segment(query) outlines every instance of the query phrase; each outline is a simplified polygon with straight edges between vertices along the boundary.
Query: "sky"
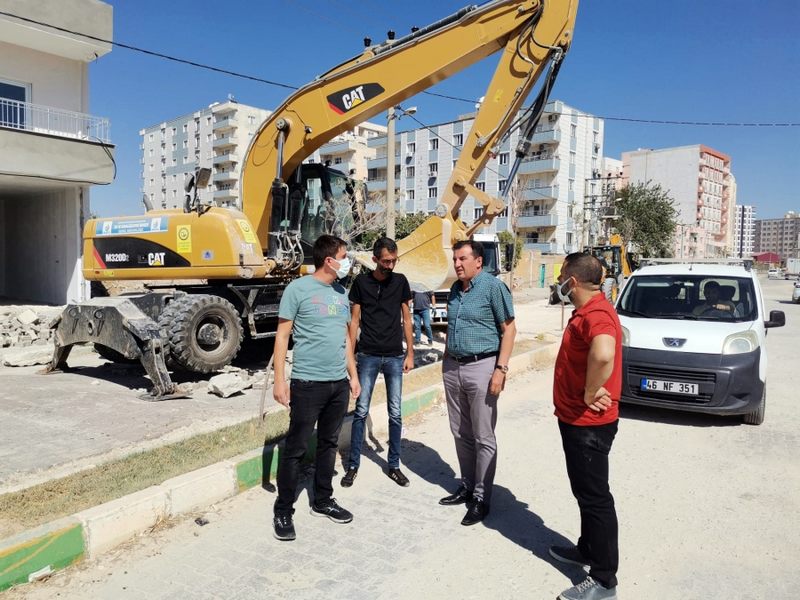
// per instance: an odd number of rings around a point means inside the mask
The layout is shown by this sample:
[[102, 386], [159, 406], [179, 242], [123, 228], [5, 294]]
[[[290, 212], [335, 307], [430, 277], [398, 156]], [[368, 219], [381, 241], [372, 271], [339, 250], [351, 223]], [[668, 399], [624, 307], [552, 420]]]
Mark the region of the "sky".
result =
[[[800, 124], [800, 1], [788, 0], [581, 0], [572, 45], [550, 97], [597, 116], [674, 121]], [[363, 37], [382, 42], [391, 28], [401, 37], [414, 26], [423, 27], [468, 5], [466, 0], [230, 0], [219, 2], [188, 0], [107, 0], [114, 10], [114, 41], [298, 87], [363, 50]], [[204, 108], [231, 95], [240, 103], [272, 109], [292, 92], [283, 88], [213, 72], [117, 47], [90, 65], [91, 114], [110, 118], [112, 143], [116, 145], [117, 177], [111, 185], [92, 188], [92, 211], [100, 216], [141, 214], [140, 129]], [[636, 123], [607, 120], [605, 124], [605, 155], [617, 159], [626, 150], [704, 144], [731, 156], [738, 189], [737, 203], [755, 205], [758, 218], [776, 218], [791, 210], [800, 211], [800, 196], [796, 183], [800, 169], [800, 127], [732, 127]], [[484, 95], [497, 59], [491, 57], [430, 89], [437, 93], [473, 100]], [[473, 102], [460, 102], [421, 94], [403, 103], [417, 108], [416, 118], [427, 125], [445, 122], [474, 109]], [[419, 127], [412, 120], [402, 119], [397, 130]]]

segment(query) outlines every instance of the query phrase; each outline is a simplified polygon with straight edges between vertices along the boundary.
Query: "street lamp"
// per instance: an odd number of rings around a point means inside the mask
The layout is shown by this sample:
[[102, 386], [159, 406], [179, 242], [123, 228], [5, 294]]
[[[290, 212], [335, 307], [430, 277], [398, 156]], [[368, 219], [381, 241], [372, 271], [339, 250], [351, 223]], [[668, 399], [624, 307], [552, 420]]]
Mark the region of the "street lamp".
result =
[[387, 117], [387, 182], [386, 199], [387, 203], [386, 224], [386, 236], [390, 238], [394, 239], [395, 235], [395, 179], [394, 175], [395, 167], [395, 121], [407, 115], [413, 115], [417, 110], [416, 106], [405, 109], [399, 106], [389, 107]]

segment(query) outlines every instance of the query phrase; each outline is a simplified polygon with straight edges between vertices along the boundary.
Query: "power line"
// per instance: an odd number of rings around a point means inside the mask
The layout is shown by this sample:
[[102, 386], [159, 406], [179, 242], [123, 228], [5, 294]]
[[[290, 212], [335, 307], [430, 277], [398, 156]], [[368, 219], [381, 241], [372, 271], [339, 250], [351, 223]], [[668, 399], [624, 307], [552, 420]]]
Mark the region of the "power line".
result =
[[[137, 52], [162, 59], [248, 80], [254, 81], [290, 90], [298, 90], [299, 86], [292, 85], [234, 71], [154, 51], [124, 43], [102, 38], [4, 11], [0, 11], [1, 15], [103, 43]], [[800, 127], [800, 122], [733, 122], [651, 119], [583, 114], [571, 115], [580, 118], [599, 118], [610, 121], [627, 122], [646, 124], [728, 127], [768, 127], [777, 128]], [[475, 104], [476, 100], [427, 91], [422, 91], [423, 94], [464, 103]], [[306, 10], [302, 5], [297, 5]]]
[[43, 22], [9, 13], [10, 12], [0, 11], [0, 15], [15, 18], [30, 23], [46, 27], [63, 32], [134, 51], [171, 61], [188, 65], [220, 73], [267, 84], [287, 89], [295, 90], [299, 89], [298, 87], [253, 76], [177, 57], [141, 48], [131, 45], [106, 39]]

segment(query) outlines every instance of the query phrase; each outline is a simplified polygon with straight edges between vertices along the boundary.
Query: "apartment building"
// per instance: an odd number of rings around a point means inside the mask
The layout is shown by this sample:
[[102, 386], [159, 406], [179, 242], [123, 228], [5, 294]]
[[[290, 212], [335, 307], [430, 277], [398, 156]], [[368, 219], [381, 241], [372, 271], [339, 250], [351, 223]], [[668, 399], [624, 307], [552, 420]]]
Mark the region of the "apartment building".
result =
[[185, 197], [184, 187], [186, 179], [200, 167], [212, 168], [212, 177], [207, 188], [199, 190], [198, 198], [202, 203], [241, 208], [239, 181], [241, 174], [240, 166], [254, 134], [272, 111], [241, 104], [230, 98], [224, 102], [215, 102], [205, 108], [141, 130], [142, 193], [154, 208], [174, 208], [183, 206]]
[[755, 253], [756, 222], [755, 218], [756, 210], [754, 206], [750, 205], [736, 205], [734, 231], [734, 240], [732, 256], [743, 258], [751, 257]]
[[758, 220], [755, 223], [755, 237], [754, 250], [755, 254], [767, 252], [778, 254], [782, 260], [789, 258], [800, 258], [800, 214], [794, 211], [788, 211], [783, 218]]
[[[15, 16], [0, 15], [0, 296], [15, 300], [57, 304], [88, 298], [88, 287], [81, 276], [82, 230], [89, 213], [89, 198], [91, 185], [111, 183], [114, 177], [114, 146], [109, 142], [109, 120], [89, 114], [89, 64], [111, 51], [111, 44], [68, 32], [77, 31], [105, 40], [112, 39], [112, 6], [98, 0], [25, 0], [0, 0], [0, 10]], [[17, 16], [58, 26], [58, 30], [21, 20]]]
[[730, 157], [705, 145], [691, 145], [680, 147], [661, 149], [642, 149], [622, 153], [623, 168], [625, 179], [632, 183], [652, 183], [661, 185], [675, 201], [679, 225], [675, 243], [675, 256], [703, 258], [728, 256], [733, 250], [733, 226], [736, 186], [731, 172]]
[[[200, 167], [212, 168], [211, 184], [197, 193], [201, 203], [241, 209], [240, 185], [241, 166], [252, 139], [272, 111], [239, 103], [232, 99], [222, 102], [215, 102], [208, 107], [141, 130], [142, 192], [154, 208], [174, 208], [183, 206], [185, 198], [184, 186], [186, 179]], [[331, 166], [360, 179], [366, 179], [366, 160], [375, 153], [367, 144], [368, 139], [386, 133], [386, 127], [365, 122], [351, 131], [340, 134], [309, 157], [308, 162], [330, 162]]]
[[[584, 181], [601, 168], [604, 128], [603, 120], [582, 112], [559, 101], [550, 101], [533, 137], [533, 150], [520, 166], [514, 181], [510, 182], [510, 206], [483, 231], [490, 233], [516, 230], [524, 239], [525, 249], [556, 254], [574, 252], [580, 245], [581, 225], [573, 220], [573, 212], [580, 209], [584, 194]], [[397, 208], [400, 212], [433, 214], [458, 158], [466, 135], [470, 132], [475, 115], [465, 115], [453, 121], [400, 133], [396, 135], [394, 181], [398, 201]], [[475, 187], [497, 197], [508, 183], [508, 178], [520, 132], [514, 131], [501, 145], [496, 157], [491, 158], [476, 181]], [[375, 158], [368, 161], [368, 184], [372, 192], [387, 189], [387, 138], [383, 136], [368, 141], [377, 153]], [[482, 205], [470, 195], [460, 209], [461, 219], [470, 224], [482, 214]]]

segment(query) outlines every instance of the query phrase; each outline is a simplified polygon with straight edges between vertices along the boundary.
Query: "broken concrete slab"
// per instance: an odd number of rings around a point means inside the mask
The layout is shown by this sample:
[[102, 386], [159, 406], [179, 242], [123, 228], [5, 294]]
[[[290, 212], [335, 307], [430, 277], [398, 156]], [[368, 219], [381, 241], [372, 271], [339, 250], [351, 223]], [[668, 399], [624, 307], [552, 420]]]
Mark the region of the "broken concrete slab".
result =
[[15, 348], [4, 351], [2, 355], [2, 365], [12, 367], [22, 367], [47, 364], [51, 362], [53, 355], [53, 348], [46, 345], [39, 345], [23, 348]]
[[253, 384], [252, 380], [237, 373], [224, 373], [211, 378], [208, 382], [207, 388], [210, 393], [226, 398], [250, 388]]
[[16, 320], [23, 325], [32, 325], [39, 322], [39, 317], [36, 312], [30, 309], [26, 309], [16, 315]]

